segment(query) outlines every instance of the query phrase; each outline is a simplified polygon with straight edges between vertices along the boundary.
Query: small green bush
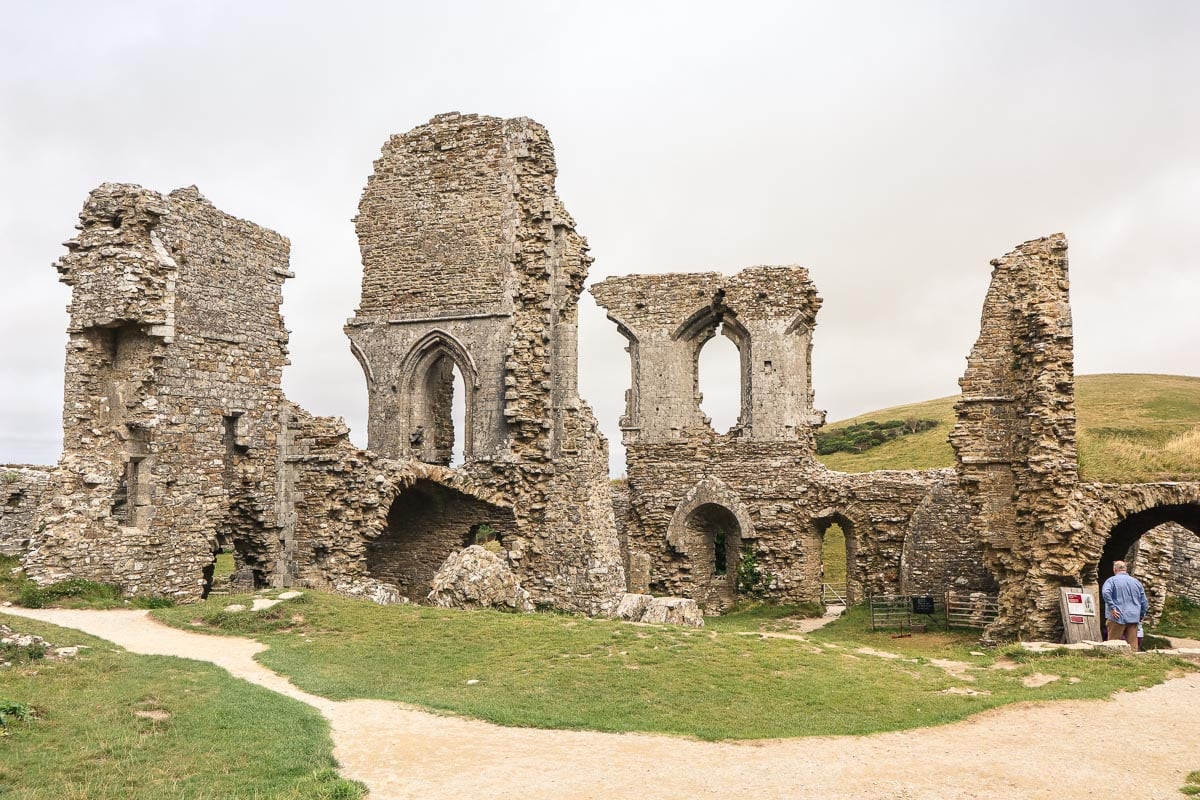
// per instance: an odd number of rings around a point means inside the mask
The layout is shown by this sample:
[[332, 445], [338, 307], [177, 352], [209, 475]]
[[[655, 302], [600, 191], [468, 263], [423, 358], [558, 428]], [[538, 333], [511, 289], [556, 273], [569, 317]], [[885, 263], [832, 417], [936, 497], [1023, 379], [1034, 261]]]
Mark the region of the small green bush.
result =
[[14, 643], [0, 644], [0, 662], [10, 662], [15, 664], [26, 663], [44, 658], [47, 652], [44, 644], [35, 644], [28, 646], [20, 646]]
[[763, 596], [771, 584], [771, 576], [761, 570], [756, 556], [751, 547], [748, 545], [743, 547], [738, 561], [736, 578], [738, 594], [748, 598], [759, 598]]
[[939, 424], [936, 420], [909, 418], [904, 420], [868, 421], [826, 431], [818, 431], [816, 435], [817, 454], [826, 455], [838, 452], [861, 453], [897, 438], [930, 430]]
[[0, 483], [8, 484], [15, 483], [21, 480], [21, 474], [13, 471], [6, 471], [0, 474]]

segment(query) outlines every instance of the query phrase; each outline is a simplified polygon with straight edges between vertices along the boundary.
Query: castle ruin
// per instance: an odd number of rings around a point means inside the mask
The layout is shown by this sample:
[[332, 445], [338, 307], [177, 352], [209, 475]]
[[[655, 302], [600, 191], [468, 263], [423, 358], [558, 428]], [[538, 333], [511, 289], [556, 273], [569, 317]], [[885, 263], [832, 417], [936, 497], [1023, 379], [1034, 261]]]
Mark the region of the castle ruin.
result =
[[[612, 614], [625, 591], [686, 596], [716, 614], [739, 598], [738, 565], [751, 556], [760, 569], [756, 594], [781, 603], [821, 599], [823, 537], [835, 522], [846, 533], [850, 600], [881, 594], [998, 591], [1002, 610], [992, 637], [1051, 637], [1059, 632], [1058, 588], [1094, 584], [1106, 565], [1141, 541], [1139, 569], [1150, 585], [1200, 586], [1200, 483], [1113, 485], [1080, 482], [1075, 448], [1074, 377], [1065, 237], [1037, 239], [996, 260], [952, 435], [956, 468], [844, 474], [827, 470], [815, 457], [814, 435], [825, 416], [813, 407], [810, 358], [820, 300], [805, 268], [754, 266], [732, 276], [709, 273], [613, 277], [591, 289], [629, 344], [631, 383], [621, 424], [629, 481], [614, 492], [607, 475], [607, 445], [577, 387], [577, 306], [592, 258], [554, 189], [556, 166], [548, 132], [532, 120], [445, 114], [384, 144], [355, 217], [363, 265], [361, 302], [344, 329], [366, 379], [369, 402], [368, 449], [355, 448], [341, 419], [312, 416], [285, 397], [280, 386], [288, 342], [279, 307], [290, 247], [285, 237], [217, 210], [193, 187], [163, 195], [132, 185], [104, 184], [90, 194], [58, 270], [71, 289], [61, 460], [54, 468], [4, 468], [0, 552], [18, 554], [28, 575], [42, 584], [74, 576], [118, 584], [126, 594], [158, 594], [189, 602], [208, 594], [216, 549], [233, 548], [238, 588], [296, 585], [424, 601], [441, 566], [486, 531], [534, 604], [590, 614]], [[740, 353], [741, 416], [731, 431], [716, 433], [699, 408], [698, 355], [715, 334], [730, 338]], [[452, 409], [458, 379], [465, 411], [464, 430], [455, 432]], [[454, 439], [464, 442], [462, 465], [451, 465]]]

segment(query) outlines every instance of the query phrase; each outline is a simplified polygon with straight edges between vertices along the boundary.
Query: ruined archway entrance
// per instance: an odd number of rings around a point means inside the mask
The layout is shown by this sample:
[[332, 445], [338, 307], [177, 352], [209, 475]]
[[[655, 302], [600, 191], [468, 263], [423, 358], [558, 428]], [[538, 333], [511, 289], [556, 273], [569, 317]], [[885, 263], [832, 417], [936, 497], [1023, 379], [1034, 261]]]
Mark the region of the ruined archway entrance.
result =
[[736, 601], [738, 568], [741, 552], [741, 528], [735, 515], [727, 507], [714, 503], [704, 503], [690, 512], [684, 522], [684, 543], [690, 562], [691, 575], [694, 587], [693, 599], [708, 612], [718, 612], [729, 608]]
[[501, 537], [513, 530], [513, 517], [510, 511], [428, 480], [418, 480], [394, 499], [388, 511], [386, 528], [382, 534], [368, 542], [366, 556], [367, 573], [375, 579], [396, 585], [403, 595], [416, 602], [423, 602], [430, 589], [432, 578], [449, 556], [474, 542], [476, 532], [485, 525]]
[[1113, 526], [1109, 533], [1094, 574], [1098, 586], [1102, 587], [1105, 580], [1112, 576], [1112, 565], [1115, 560], [1128, 561], [1130, 573], [1144, 584], [1150, 602], [1152, 615], [1157, 615], [1168, 596], [1200, 597], [1200, 563], [1191, 557], [1190, 549], [1200, 555], [1200, 504], [1184, 503], [1157, 506], [1129, 515]]
[[844, 514], [836, 513], [813, 520], [819, 539], [820, 564], [818, 571], [824, 583], [828, 583], [850, 606], [861, 600], [861, 583], [856, 566], [856, 549], [855, 525]]

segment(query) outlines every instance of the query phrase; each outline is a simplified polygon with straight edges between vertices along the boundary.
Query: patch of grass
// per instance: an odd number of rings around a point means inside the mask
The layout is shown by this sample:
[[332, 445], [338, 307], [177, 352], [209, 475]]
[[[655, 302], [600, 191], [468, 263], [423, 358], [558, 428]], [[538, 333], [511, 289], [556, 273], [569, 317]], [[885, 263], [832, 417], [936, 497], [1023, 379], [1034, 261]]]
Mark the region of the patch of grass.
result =
[[111, 608], [123, 605], [118, 587], [110, 584], [99, 583], [83, 579], [73, 578], [40, 587], [32, 582], [27, 582], [21, 587], [16, 601], [19, 605], [29, 608], [41, 608], [51, 605], [79, 608]]
[[1200, 769], [1189, 773], [1185, 779], [1185, 785], [1180, 788], [1180, 792], [1188, 796], [1200, 795]]
[[936, 427], [939, 423], [934, 420], [911, 418], [903, 420], [895, 419], [883, 421], [869, 420], [816, 432], [816, 450], [819, 455], [826, 455], [839, 452], [861, 453], [907, 435], [916, 434]]
[[[1114, 691], [1160, 683], [1170, 670], [1195, 668], [1178, 658], [1152, 656], [1103, 663], [1083, 658], [1063, 663], [1064, 680], [1034, 689], [1023, 687], [1021, 678], [1033, 670], [985, 670], [996, 655], [970, 656], [975, 636], [955, 633], [929, 634], [896, 641], [863, 631], [861, 612], [855, 612], [832, 633], [824, 630], [801, 639], [755, 636], [763, 627], [784, 626], [794, 610], [759, 605], [743, 608], [703, 629], [637, 625], [562, 615], [471, 612], [412, 606], [380, 606], [308, 590], [301, 605], [291, 600], [262, 613], [225, 614], [222, 607], [238, 598], [154, 611], [154, 617], [182, 628], [253, 636], [270, 647], [256, 658], [308, 691], [334, 699], [371, 698], [399, 701], [512, 726], [667, 733], [716, 740], [869, 733], [946, 723], [1006, 703], [1031, 699], [1106, 697]], [[992, 694], [970, 696], [943, 692], [963, 683], [932, 663], [933, 658], [960, 658], [981, 670], [975, 683]], [[890, 659], [855, 652], [873, 642], [902, 657]]]
[[232, 575], [236, 568], [234, 556], [232, 552], [221, 552], [216, 555], [213, 576], [214, 581], [220, 579], [227, 578]]
[[1194, 639], [1200, 639], [1200, 604], [1181, 597], [1171, 597], [1166, 600], [1160, 619], [1154, 629], [1154, 633], [1161, 636], [1173, 636]]
[[[1077, 436], [1082, 478], [1091, 481], [1120, 482], [1145, 482], [1167, 480], [1200, 480], [1200, 378], [1168, 375], [1110, 374], [1076, 377]], [[819, 457], [829, 469], [857, 473], [880, 469], [922, 469], [954, 466], [954, 456], [946, 437], [955, 424], [953, 408], [957, 395], [909, 405], [880, 410], [829, 425], [826, 432], [836, 432], [854, 424], [911, 418], [936, 420], [938, 427], [898, 438], [862, 453], [835, 453]]]
[[88, 645], [76, 658], [40, 661], [35, 667], [0, 670], [0, 709], [25, 709], [6, 722], [9, 735], [0, 745], [0, 797], [45, 800], [68, 798], [128, 798], [132, 800], [210, 800], [215, 797], [236, 800], [347, 800], [364, 796], [363, 788], [336, 775], [327, 724], [315, 709], [230, 676], [218, 667], [177, 658], [133, 655], [83, 633], [0, 614], [0, 619], [15, 629], [42, 636], [58, 645]]

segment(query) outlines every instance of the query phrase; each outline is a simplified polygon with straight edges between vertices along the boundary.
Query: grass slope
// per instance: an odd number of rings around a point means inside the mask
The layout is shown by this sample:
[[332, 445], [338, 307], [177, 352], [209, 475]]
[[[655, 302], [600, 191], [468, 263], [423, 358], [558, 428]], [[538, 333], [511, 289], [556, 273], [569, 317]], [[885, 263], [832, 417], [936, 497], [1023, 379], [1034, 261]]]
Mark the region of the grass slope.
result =
[[0, 621], [21, 632], [39, 635], [58, 646], [87, 645], [75, 659], [39, 659], [0, 669], [0, 706], [9, 701], [32, 707], [37, 719], [10, 722], [0, 740], [0, 798], [31, 800], [70, 800], [77, 798], [121, 798], [127, 800], [349, 800], [363, 796], [361, 785], [343, 780], [336, 773], [327, 723], [314, 708], [232, 677], [216, 666], [177, 658], [134, 655], [80, 632], [0, 614]]
[[[1077, 433], [1082, 477], [1086, 480], [1112, 482], [1144, 482], [1164, 480], [1200, 480], [1200, 378], [1162, 375], [1113, 374], [1078, 376], [1076, 382]], [[954, 457], [947, 438], [954, 424], [953, 407], [958, 398], [954, 396], [886, 409], [830, 424], [830, 430], [869, 420], [883, 421], [913, 417], [938, 420], [939, 425], [932, 430], [903, 437], [860, 454], [836, 453], [819, 457], [826, 466], [839, 471], [860, 472], [881, 469], [919, 469], [954, 466]]]
[[[552, 614], [517, 615], [404, 606], [381, 607], [311, 591], [300, 598], [257, 613], [222, 611], [231, 599], [153, 611], [156, 618], [185, 629], [252, 636], [270, 646], [258, 659], [310, 692], [336, 699], [367, 698], [394, 700], [512, 726], [668, 733], [717, 740], [870, 733], [946, 723], [993, 707], [1021, 700], [1102, 697], [1121, 689], [1151, 685], [1185, 663], [1164, 657], [1105, 660], [1077, 656], [1054, 663], [1055, 674], [1081, 679], [1076, 685], [1064, 680], [1032, 690], [1020, 680], [1038, 669], [1032, 663], [1010, 671], [986, 669], [997, 655], [973, 656], [977, 633], [950, 633], [922, 643], [929, 651], [906, 660], [855, 655], [858, 639], [876, 641], [861, 631], [864, 620], [861, 610], [816, 642], [754, 636], [760, 630], [794, 630], [785, 608], [758, 606], [714, 620], [708, 629], [636, 625]], [[935, 655], [965, 660], [981, 669], [974, 687], [987, 689], [992, 695], [967, 696], [943, 692], [961, 683], [927, 661]]]

